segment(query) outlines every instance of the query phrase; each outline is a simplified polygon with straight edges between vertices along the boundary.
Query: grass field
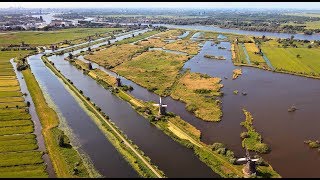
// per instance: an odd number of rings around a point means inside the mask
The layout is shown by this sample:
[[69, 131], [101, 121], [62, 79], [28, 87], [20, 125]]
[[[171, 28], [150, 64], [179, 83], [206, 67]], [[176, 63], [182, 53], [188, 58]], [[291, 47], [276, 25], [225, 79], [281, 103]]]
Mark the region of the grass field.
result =
[[21, 44], [22, 41], [27, 44], [38, 45], [44, 45], [53, 44], [61, 42], [65, 40], [73, 40], [79, 38], [83, 38], [89, 36], [95, 35], [97, 33], [99, 34], [113, 31], [120, 28], [72, 28], [70, 29], [66, 29], [54, 31], [40, 32], [29, 31], [25, 32], [17, 32], [6, 34], [0, 34], [0, 46], [6, 46], [10, 44]]
[[112, 68], [117, 66], [124, 62], [129, 61], [133, 58], [135, 54], [143, 51], [144, 50], [142, 46], [127, 44], [123, 44], [119, 45], [115, 45], [108, 48], [97, 51], [92, 54], [86, 55], [84, 58], [94, 62], [98, 64], [107, 68]]
[[[281, 71], [300, 74], [303, 75], [320, 76], [320, 48], [306, 48], [300, 47], [296, 48], [288, 47], [289, 48], [278, 47], [279, 43], [274, 40], [269, 40], [271, 41], [264, 42], [261, 47], [263, 51], [270, 61], [273, 67], [275, 67], [277, 71]], [[301, 57], [297, 57], [298, 54]]]
[[183, 55], [178, 55], [161, 51], [149, 51], [151, 52], [146, 52], [134, 58], [130, 61], [128, 61], [120, 65], [113, 69], [114, 71], [127, 78], [130, 79], [144, 87], [145, 87], [149, 90], [153, 91], [157, 94], [162, 95], [167, 94], [168, 89], [171, 87], [175, 80], [175, 79], [184, 63], [188, 58], [187, 56]]
[[253, 118], [251, 114], [251, 113], [244, 109], [243, 110], [243, 111], [245, 115], [245, 121], [241, 122], [240, 125], [244, 126], [247, 130], [247, 132], [245, 132], [241, 133], [241, 138], [243, 138], [242, 145], [245, 148], [249, 150], [254, 151], [261, 153], [267, 153], [269, 150], [268, 144], [262, 143], [262, 138], [260, 134], [254, 129], [253, 124]]
[[[0, 78], [0, 177], [48, 177], [43, 159], [42, 158], [43, 152], [39, 151], [37, 142], [36, 135], [32, 134], [34, 131], [34, 125], [30, 115], [27, 110], [26, 104], [17, 79], [13, 68], [9, 60], [17, 56], [23, 56], [29, 53], [30, 51], [4, 51], [0, 53], [0, 62], [2, 67], [6, 67], [5, 69], [1, 69]], [[10, 73], [10, 77], [6, 75]], [[34, 167], [29, 169], [28, 167]]]
[[186, 74], [181, 77], [178, 82], [174, 87], [172, 91], [171, 96], [175, 99], [181, 100], [186, 103], [186, 109], [194, 113], [198, 117], [206, 121], [219, 121], [222, 114], [219, 101], [216, 101], [216, 97], [220, 95], [219, 91], [223, 84], [219, 84], [222, 79], [205, 76], [199, 73], [194, 73], [186, 72]]

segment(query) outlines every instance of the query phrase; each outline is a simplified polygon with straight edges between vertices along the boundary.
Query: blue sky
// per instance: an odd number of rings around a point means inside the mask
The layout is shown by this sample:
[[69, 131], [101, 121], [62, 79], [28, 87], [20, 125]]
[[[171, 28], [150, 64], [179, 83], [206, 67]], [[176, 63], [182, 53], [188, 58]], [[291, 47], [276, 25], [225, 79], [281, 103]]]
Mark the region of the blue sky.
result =
[[281, 8], [286, 9], [290, 8], [301, 9], [320, 9], [320, 2], [0, 2], [0, 7], [3, 8], [13, 7], [36, 8], [60, 8], [58, 7], [67, 8], [72, 8], [70, 7], [79, 8], [93, 8], [97, 7], [102, 8], [116, 8], [120, 7], [127, 8], [184, 8]]

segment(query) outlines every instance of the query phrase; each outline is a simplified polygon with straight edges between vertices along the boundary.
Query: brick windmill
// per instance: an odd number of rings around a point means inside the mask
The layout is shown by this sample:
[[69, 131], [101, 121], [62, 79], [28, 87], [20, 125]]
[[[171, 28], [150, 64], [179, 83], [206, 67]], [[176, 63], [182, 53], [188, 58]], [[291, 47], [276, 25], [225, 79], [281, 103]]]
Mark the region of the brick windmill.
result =
[[159, 108], [159, 115], [162, 116], [160, 115], [165, 115], [166, 113], [166, 109], [167, 105], [162, 103], [161, 96], [160, 99], [159, 104], [153, 104], [153, 106], [158, 106]]

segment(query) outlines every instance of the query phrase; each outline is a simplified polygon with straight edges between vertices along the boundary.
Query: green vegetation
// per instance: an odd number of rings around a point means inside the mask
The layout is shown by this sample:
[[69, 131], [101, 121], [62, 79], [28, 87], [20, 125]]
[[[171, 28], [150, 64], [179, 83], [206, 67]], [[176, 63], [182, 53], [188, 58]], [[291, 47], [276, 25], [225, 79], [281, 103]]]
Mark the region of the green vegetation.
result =
[[202, 77], [202, 74], [198, 73], [190, 73], [188, 70], [178, 81], [173, 88], [171, 95], [173, 98], [182, 101], [186, 103], [186, 109], [194, 113], [196, 117], [198, 117], [206, 121], [219, 121], [222, 115], [222, 112], [220, 106], [220, 101], [215, 98], [221, 95], [219, 91], [223, 85], [218, 83], [222, 82], [220, 78], [206, 77]]
[[305, 76], [316, 77], [320, 77], [320, 63], [317, 61], [320, 57], [320, 52], [319, 47], [315, 47], [311, 48], [305, 47], [304, 43], [300, 44], [296, 43], [297, 47], [285, 47], [281, 46], [281, 44], [274, 40], [270, 40], [262, 43], [261, 47], [263, 51], [266, 55], [277, 72], [283, 72], [288, 73]]
[[[12, 66], [9, 60], [17, 56], [24, 56], [31, 52], [29, 51], [0, 51], [0, 63], [2, 67], [6, 67], [6, 69], [1, 69], [0, 82], [1, 89], [0, 94], [0, 168], [0, 177], [4, 178], [7, 177], [49, 177], [46, 171], [46, 167], [42, 158], [43, 152], [39, 151], [37, 142], [36, 135], [32, 134], [34, 131], [34, 125], [25, 102], [22, 92], [20, 90], [19, 82], [16, 78], [16, 75]], [[30, 166], [35, 167], [33, 169], [24, 168]]]
[[170, 88], [175, 81], [179, 73], [179, 70], [183, 67], [184, 62], [188, 60], [188, 57], [184, 55], [178, 55], [161, 51], [150, 51], [142, 54], [134, 58], [130, 61], [128, 61], [116, 67], [112, 70], [125, 77], [135, 82], [151, 91], [153, 91], [157, 94], [162, 95], [169, 95]]
[[25, 44], [38, 45], [43, 45], [54, 44], [62, 42], [66, 40], [73, 40], [90, 36], [96, 35], [96, 33], [99, 34], [110, 32], [116, 30], [120, 29], [118, 28], [73, 28], [69, 29], [66, 29], [54, 31], [50, 31], [36, 32], [32, 31], [20, 32], [15, 32], [7, 34], [0, 34], [0, 46], [7, 46], [11, 44], [21, 44], [22, 40]]
[[243, 132], [241, 135], [242, 138], [243, 136], [242, 146], [247, 149], [261, 153], [268, 153], [270, 150], [267, 144], [263, 143], [262, 144], [262, 139], [261, 135], [257, 132], [256, 131], [253, 126], [253, 118], [251, 114], [251, 113], [244, 109], [243, 110], [246, 118], [245, 121], [241, 122], [240, 125], [244, 126], [247, 130], [248, 131], [244, 134]]
[[316, 140], [317, 141], [308, 140], [303, 142], [306, 144], [309, 144], [307, 145], [311, 148], [320, 148], [320, 142]]

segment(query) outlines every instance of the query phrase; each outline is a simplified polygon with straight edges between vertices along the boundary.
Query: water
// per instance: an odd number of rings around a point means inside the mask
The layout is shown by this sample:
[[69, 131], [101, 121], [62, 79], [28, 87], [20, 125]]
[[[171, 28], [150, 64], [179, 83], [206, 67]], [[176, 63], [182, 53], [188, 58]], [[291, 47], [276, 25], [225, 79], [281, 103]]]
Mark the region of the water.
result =
[[105, 137], [105, 136], [78, 103], [70, 93], [66, 90], [64, 86], [50, 70], [48, 69], [40, 58], [42, 54], [39, 54], [34, 56], [30, 56], [28, 59], [32, 71], [41, 87], [44, 87], [49, 96], [50, 96], [61, 113], [74, 133], [79, 142], [73, 142], [81, 145], [80, 150], [83, 150], [89, 157], [99, 172], [106, 177], [138, 177], [138, 175]]
[[[63, 59], [68, 55], [66, 53], [65, 56], [51, 56], [49, 59], [54, 62], [56, 67], [69, 79], [71, 80], [78, 89], [82, 90], [85, 96], [87, 96], [105, 112], [116, 125], [148, 156], [151, 158], [152, 162], [156, 164], [159, 168], [165, 172], [166, 176], [171, 177], [220, 177], [213, 172], [210, 168], [203, 163], [194, 155], [193, 150], [187, 148], [174, 141], [168, 136], [151, 124], [143, 117], [136, 112], [131, 106], [131, 105], [115, 96], [96, 83], [96, 81], [87, 76]], [[92, 150], [101, 148], [97, 144]]]
[[195, 25], [181, 25], [161, 24], [153, 24], [153, 26], [157, 26], [162, 25], [160, 26], [165, 26], [168, 28], [175, 28], [193, 30], [198, 30], [211, 31], [223, 33], [229, 33], [246, 35], [261, 36], [265, 35], [267, 37], [285, 38], [289, 38], [293, 35], [294, 35], [294, 39], [307, 40], [320, 40], [320, 35], [318, 34], [307, 35], [301, 34], [282, 33], [268, 32], [254, 31], [250, 31], [234, 29], [226, 29], [213, 26]]
[[[197, 118], [192, 114], [186, 111], [184, 103], [174, 100], [170, 97], [163, 98], [163, 102], [168, 104], [168, 110], [180, 115], [182, 118], [201, 130], [202, 134], [202, 141], [208, 144], [215, 142], [222, 142], [234, 151], [237, 156], [244, 156], [244, 151], [241, 146], [240, 132], [246, 131], [239, 124], [245, 117], [241, 109], [245, 108], [252, 113], [256, 130], [261, 133], [265, 143], [269, 144], [272, 150], [270, 154], [262, 156], [284, 177], [320, 177], [320, 172], [317, 170], [320, 165], [320, 158], [316, 151], [309, 149], [309, 147], [302, 142], [308, 139], [317, 139], [319, 136], [318, 130], [320, 113], [317, 109], [320, 104], [320, 85], [319, 80], [285, 74], [275, 73], [255, 68], [234, 66], [231, 60], [230, 42], [221, 42], [221, 46], [226, 47], [226, 49], [220, 49], [216, 46], [211, 46], [211, 42], [207, 41], [199, 54], [193, 57], [190, 61], [186, 62], [184, 68], [190, 68], [192, 72], [197, 72], [206, 73], [214, 77], [221, 77], [223, 86], [222, 91], [226, 94], [222, 98], [222, 106], [223, 116], [221, 122], [217, 123], [213, 122], [206, 122]], [[135, 89], [130, 92], [133, 96], [146, 101], [158, 101], [158, 96], [133, 82], [120, 76], [122, 83], [131, 86]], [[203, 57], [206, 54], [212, 54], [225, 57], [226, 61], [213, 61]], [[241, 68], [243, 74], [237, 80], [232, 80], [232, 71], [237, 68]], [[293, 113], [288, 113], [287, 109], [294, 103], [299, 110]], [[239, 90], [239, 92], [247, 92], [248, 96], [236, 95], [232, 94], [234, 90]], [[115, 74], [93, 63], [93, 67], [99, 68], [114, 76]], [[303, 168], [303, 171], [300, 170], [302, 164], [308, 164], [308, 168]], [[228, 76], [228, 80], [223, 78]]]
[[181, 35], [177, 36], [178, 39], [182, 39], [188, 36], [190, 32], [191, 31], [187, 31]]
[[[244, 154], [241, 145], [241, 140], [239, 136], [244, 129], [238, 124], [245, 118], [240, 108], [246, 108], [254, 116], [254, 125], [257, 131], [260, 132], [266, 143], [269, 144], [272, 150], [270, 154], [262, 156], [284, 177], [319, 177], [320, 157], [315, 150], [311, 150], [302, 141], [309, 139], [316, 139], [319, 137], [318, 128], [320, 124], [318, 117], [320, 117], [320, 112], [317, 110], [320, 104], [320, 84], [318, 80], [261, 70], [256, 68], [242, 67], [242, 75], [237, 80], [232, 80], [232, 69], [239, 68], [232, 65], [231, 58], [230, 43], [226, 42], [222, 42], [227, 49], [219, 49], [210, 46], [208, 41], [200, 53], [185, 64], [185, 68], [191, 68], [191, 72], [197, 72], [206, 73], [212, 76], [221, 78], [223, 86], [222, 91], [226, 94], [222, 99], [222, 106], [223, 114], [222, 121], [218, 123], [209, 123], [193, 118], [186, 114], [184, 116], [185, 119], [200, 129], [202, 133], [202, 140], [207, 143], [219, 141], [225, 143], [238, 154]], [[211, 61], [201, 57], [205, 54], [211, 52], [220, 55], [226, 54], [227, 61]], [[293, 103], [300, 109], [293, 113], [289, 113], [287, 110]], [[244, 91], [249, 94], [246, 96], [232, 94], [234, 90]], [[300, 167], [304, 164], [308, 164], [308, 167]], [[225, 79], [222, 77], [228, 77], [229, 79]]]

